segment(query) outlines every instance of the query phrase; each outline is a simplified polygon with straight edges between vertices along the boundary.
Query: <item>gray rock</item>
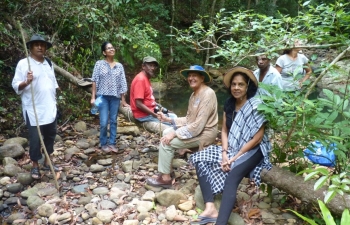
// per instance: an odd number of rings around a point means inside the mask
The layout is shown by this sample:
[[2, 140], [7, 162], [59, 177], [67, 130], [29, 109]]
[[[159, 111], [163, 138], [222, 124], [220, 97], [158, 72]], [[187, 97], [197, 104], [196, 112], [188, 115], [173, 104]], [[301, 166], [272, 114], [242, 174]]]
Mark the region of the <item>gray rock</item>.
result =
[[120, 190], [124, 191], [129, 189], [130, 188], [130, 184], [127, 184], [119, 182], [117, 183], [115, 183], [111, 186], [117, 188]]
[[237, 202], [238, 200], [242, 200], [246, 201], [250, 199], [250, 197], [247, 193], [239, 191], [238, 190], [237, 197]]
[[87, 126], [85, 122], [84, 121], [81, 121], [77, 122], [74, 126], [75, 130], [79, 132], [83, 132], [87, 130]]
[[20, 219], [24, 219], [26, 218], [25, 214], [21, 213], [14, 213], [10, 215], [6, 220], [6, 221], [8, 224], [12, 224], [15, 220]]
[[171, 190], [167, 189], [162, 191], [157, 194], [156, 195], [156, 199], [162, 206], [166, 206], [167, 207], [171, 205], [178, 205], [181, 199], [182, 200], [187, 200], [187, 198], [184, 194], [179, 191], [175, 190]]
[[13, 177], [11, 176], [15, 176], [19, 173], [22, 172], [21, 168], [15, 165], [11, 164], [10, 165], [6, 165], [4, 168], [4, 174]]
[[72, 192], [75, 193], [82, 193], [87, 192], [85, 188], [89, 187], [88, 186], [88, 184], [82, 184], [80, 185], [75, 186], [72, 188]]
[[68, 154], [72, 155], [78, 153], [80, 153], [80, 149], [75, 146], [74, 146], [70, 148], [69, 148], [64, 151], [65, 154]]
[[170, 221], [174, 221], [173, 220], [177, 214], [177, 213], [176, 209], [174, 205], [169, 206], [166, 210], [165, 215], [166, 215], [166, 219]]
[[5, 186], [6, 185], [11, 183], [11, 178], [9, 177], [2, 177], [0, 180], [0, 184]]
[[138, 225], [138, 220], [124, 220], [123, 225]]
[[15, 183], [11, 184], [7, 184], [6, 187], [8, 192], [9, 190], [9, 192], [14, 194], [19, 192], [22, 191], [23, 187], [24, 186], [20, 183]]
[[16, 137], [8, 139], [4, 142], [3, 146], [4, 145], [15, 144], [20, 144], [21, 146], [26, 147], [28, 144], [28, 140], [26, 138], [20, 137]]
[[4, 204], [9, 205], [14, 204], [18, 204], [18, 200], [19, 201], [21, 205], [27, 205], [26, 200], [22, 199], [23, 198], [14, 197], [11, 197], [7, 198], [4, 202]]
[[150, 217], [150, 214], [147, 212], [141, 212], [137, 215], [137, 219], [140, 221], [141, 221], [147, 218], [148, 217]]
[[57, 220], [58, 214], [57, 213], [53, 213], [49, 218], [50, 219], [48, 219], [50, 224], [55, 224], [55, 223]]
[[32, 183], [34, 180], [31, 175], [30, 173], [19, 173], [18, 172], [17, 177], [18, 182], [24, 185], [28, 185]]
[[97, 213], [96, 217], [101, 221], [104, 223], [108, 223], [111, 222], [111, 221], [113, 217], [113, 212], [110, 210], [101, 210]]
[[38, 210], [38, 214], [43, 217], [50, 217], [54, 212], [54, 207], [52, 205], [48, 204], [44, 204], [40, 206], [39, 206], [37, 210]]
[[27, 204], [28, 206], [32, 211], [35, 210], [41, 205], [45, 203], [45, 201], [43, 201], [40, 197], [36, 196], [29, 196], [27, 200]]
[[101, 225], [104, 223], [96, 217], [93, 217], [91, 221], [92, 223], [92, 225]]
[[276, 220], [275, 222], [275, 216], [271, 213], [264, 210], [261, 210], [261, 214], [263, 223], [266, 224], [275, 224]]
[[3, 196], [3, 191], [4, 190], [0, 189], [0, 198], [4, 197]]
[[230, 218], [229, 216], [228, 224], [231, 225], [244, 225], [246, 224], [243, 219], [239, 214], [235, 213], [231, 213]]
[[188, 164], [187, 163], [185, 160], [181, 159], [173, 159], [172, 166], [174, 168], [179, 168]]
[[51, 186], [47, 187], [46, 187], [42, 189], [38, 190], [37, 194], [39, 197], [43, 197], [56, 194], [58, 193], [57, 189], [54, 187], [49, 187]]
[[126, 175], [123, 181], [126, 183], [130, 183], [130, 181], [132, 177], [130, 175]]
[[[116, 208], [117, 206], [114, 202], [107, 200], [103, 200], [99, 203], [101, 208], [104, 209], [112, 209], [112, 210]], [[99, 218], [98, 215], [97, 217]]]
[[23, 155], [25, 151], [21, 144], [8, 144], [0, 147], [0, 158], [11, 157], [11, 158], [15, 158], [19, 157]]
[[148, 191], [140, 198], [144, 201], [149, 201], [153, 202], [155, 199], [155, 193], [152, 191]]
[[10, 164], [17, 165], [18, 165], [18, 162], [14, 159], [10, 157], [5, 157], [3, 160], [3, 166], [10, 165]]
[[90, 203], [90, 202], [92, 198], [89, 196], [85, 196], [87, 197], [80, 197], [78, 201], [78, 204], [81, 205], [85, 205], [89, 203]]
[[84, 212], [83, 212], [81, 216], [84, 221], [90, 218], [89, 214]]
[[77, 147], [83, 149], [88, 149], [90, 146], [90, 144], [89, 144], [87, 139], [79, 139], [76, 144]]
[[101, 172], [105, 170], [105, 167], [101, 165], [95, 164], [94, 164], [90, 166], [90, 171], [93, 172]]
[[117, 133], [119, 134], [123, 134], [135, 136], [139, 136], [140, 135], [140, 131], [138, 127], [136, 126], [126, 126], [120, 127], [122, 126], [118, 126]]
[[154, 203], [149, 201], [139, 201], [137, 204], [137, 211], [140, 212], [148, 212], [152, 210], [154, 206]]
[[87, 130], [83, 132], [83, 136], [86, 137], [99, 136], [99, 131], [96, 129], [91, 129]]
[[126, 192], [121, 190], [120, 189], [116, 187], [113, 187], [111, 188], [110, 197], [108, 198], [113, 199], [118, 199], [122, 196], [126, 194]]
[[117, 174], [117, 179], [120, 180], [124, 180], [125, 178], [125, 174], [121, 173]]
[[146, 184], [144, 186], [147, 190], [155, 192], [159, 192], [164, 189], [161, 187], [157, 187]]
[[196, 184], [197, 181], [194, 179], [189, 179], [179, 191], [186, 195], [192, 194], [193, 192], [193, 191], [197, 185]]
[[142, 163], [142, 161], [136, 161], [136, 159], [133, 163], [133, 168], [134, 170], [138, 170], [140, 166]]
[[36, 187], [32, 187], [34, 188], [30, 188], [26, 190], [21, 192], [21, 196], [24, 198], [28, 198], [30, 196], [37, 196], [38, 188]]
[[83, 151], [85, 153], [83, 154], [88, 154], [95, 153], [95, 149], [93, 148], [89, 148]]
[[259, 202], [258, 205], [258, 207], [261, 209], [267, 209], [271, 208], [270, 204], [267, 203], [262, 201], [263, 202]]
[[112, 160], [112, 158], [109, 158], [105, 159], [101, 159], [97, 161], [97, 163], [104, 166], [111, 165], [112, 163], [113, 158]]
[[85, 204], [85, 209], [88, 211], [90, 216], [92, 217], [97, 216], [95, 215], [99, 212], [98, 211], [95, 204], [94, 203], [90, 203], [86, 205]]
[[66, 213], [61, 214], [63, 215], [59, 215], [56, 217], [57, 221], [63, 221], [67, 222], [67, 220], [70, 221], [72, 216], [70, 212], [66, 212]]
[[107, 187], [98, 187], [93, 190], [93, 194], [100, 195], [104, 195], [108, 194], [109, 191]]
[[122, 163], [122, 170], [126, 173], [128, 173], [132, 171], [133, 165], [133, 161], [129, 161], [131, 160], [123, 162]]

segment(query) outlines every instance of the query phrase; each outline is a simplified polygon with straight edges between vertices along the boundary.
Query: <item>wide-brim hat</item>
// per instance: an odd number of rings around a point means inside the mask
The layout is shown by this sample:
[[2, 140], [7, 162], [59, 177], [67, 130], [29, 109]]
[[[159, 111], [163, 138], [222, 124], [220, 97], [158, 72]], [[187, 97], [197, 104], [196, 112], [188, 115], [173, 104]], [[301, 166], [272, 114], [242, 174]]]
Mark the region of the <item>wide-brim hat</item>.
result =
[[198, 65], [193, 65], [192, 67], [191, 65], [189, 69], [185, 69], [180, 72], [186, 79], [188, 77], [188, 73], [191, 72], [195, 72], [199, 73], [205, 77], [204, 82], [207, 83], [211, 82], [212, 80], [211, 76], [206, 72], [204, 68]]
[[30, 42], [29, 40], [26, 44], [27, 48], [29, 48], [29, 44], [33, 43], [34, 42], [42, 42], [46, 43], [47, 47], [46, 49], [48, 49], [52, 47], [52, 44], [50, 42], [46, 41], [45, 40], [42, 36], [38, 34], [35, 34], [31, 37]]
[[231, 69], [225, 73], [223, 79], [224, 84], [228, 89], [231, 85], [230, 83], [233, 75], [238, 72], [241, 73], [246, 74], [254, 83], [258, 88], [258, 82], [252, 71], [244, 67], [238, 66]]

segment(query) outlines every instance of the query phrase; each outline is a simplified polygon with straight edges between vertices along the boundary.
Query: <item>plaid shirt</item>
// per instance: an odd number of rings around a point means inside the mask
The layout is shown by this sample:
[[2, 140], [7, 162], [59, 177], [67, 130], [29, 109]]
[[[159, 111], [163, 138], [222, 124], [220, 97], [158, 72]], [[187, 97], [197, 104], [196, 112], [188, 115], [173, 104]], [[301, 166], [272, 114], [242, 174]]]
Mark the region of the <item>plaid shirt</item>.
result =
[[[257, 111], [257, 107], [261, 103], [261, 100], [254, 98], [250, 98], [245, 104], [237, 113], [230, 130], [228, 137], [228, 158], [235, 156], [238, 152], [247, 142], [251, 140], [261, 127], [266, 121], [264, 116]], [[201, 151], [191, 155], [189, 161], [193, 164], [197, 164], [199, 171], [199, 176], [206, 175], [212, 188], [213, 194], [217, 194], [223, 191], [224, 185], [228, 172], [222, 171], [220, 164], [222, 160], [222, 147], [213, 145]], [[254, 171], [251, 172], [251, 177], [255, 182], [258, 187], [261, 182], [260, 174], [263, 168], [270, 170], [272, 166], [269, 160], [269, 153], [271, 150], [271, 146], [266, 131], [259, 145], [252, 150], [258, 150], [259, 147], [262, 152], [264, 157], [261, 163], [255, 167]], [[238, 164], [240, 160], [248, 160], [254, 151], [251, 150], [240, 156], [236, 161], [231, 164], [231, 170]]]

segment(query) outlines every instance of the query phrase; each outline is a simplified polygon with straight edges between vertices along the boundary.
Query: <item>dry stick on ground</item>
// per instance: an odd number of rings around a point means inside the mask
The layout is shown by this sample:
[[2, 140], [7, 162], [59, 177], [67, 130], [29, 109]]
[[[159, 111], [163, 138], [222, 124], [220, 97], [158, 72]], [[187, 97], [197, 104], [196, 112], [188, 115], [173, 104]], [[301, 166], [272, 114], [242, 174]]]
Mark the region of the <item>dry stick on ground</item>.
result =
[[[50, 169], [53, 175], [55, 183], [56, 188], [59, 193], [59, 187], [56, 176], [55, 177], [55, 172], [53, 168], [52, 164], [43, 141], [40, 129], [38, 122], [38, 119], [35, 105], [34, 98], [34, 91], [32, 83], [30, 83], [31, 91], [31, 98], [33, 106], [35, 116], [36, 124], [40, 140], [42, 147], [43, 147], [47, 163], [48, 161], [49, 163]], [[18, 22], [22, 38], [23, 44], [28, 62], [28, 71], [31, 71], [28, 53], [24, 36], [23, 31], [23, 30], [19, 21]]]

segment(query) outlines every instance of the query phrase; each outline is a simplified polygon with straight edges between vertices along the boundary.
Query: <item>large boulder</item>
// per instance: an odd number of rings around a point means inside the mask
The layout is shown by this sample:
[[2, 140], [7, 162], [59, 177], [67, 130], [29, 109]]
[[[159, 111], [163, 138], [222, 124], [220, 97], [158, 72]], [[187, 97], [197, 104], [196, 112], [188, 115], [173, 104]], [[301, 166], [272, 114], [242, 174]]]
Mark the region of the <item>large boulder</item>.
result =
[[3, 146], [0, 147], [0, 159], [2, 159], [6, 157], [16, 158], [22, 156], [25, 152], [25, 151], [21, 144], [15, 143], [13, 144], [7, 144]]
[[174, 205], [178, 205], [181, 200], [187, 200], [187, 197], [181, 192], [180, 191], [167, 189], [162, 191], [157, 194], [156, 195], [156, 200], [163, 206], [170, 207], [168, 206]]
[[28, 140], [26, 138], [20, 137], [14, 137], [16, 138], [11, 138], [5, 141], [3, 145], [14, 144], [19, 144], [24, 147], [26, 147], [28, 144]]

